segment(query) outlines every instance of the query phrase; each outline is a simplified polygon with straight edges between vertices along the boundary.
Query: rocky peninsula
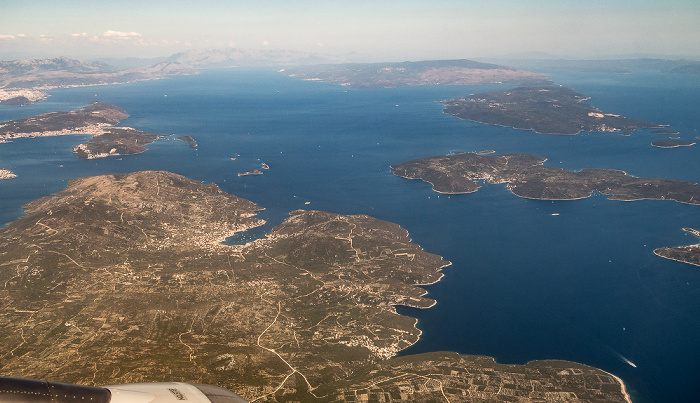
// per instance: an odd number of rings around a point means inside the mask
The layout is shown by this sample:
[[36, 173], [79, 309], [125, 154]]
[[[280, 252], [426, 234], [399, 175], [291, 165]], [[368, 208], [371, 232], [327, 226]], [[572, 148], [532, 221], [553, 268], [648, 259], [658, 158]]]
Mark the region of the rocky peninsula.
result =
[[189, 146], [193, 148], [199, 147], [196, 141], [193, 137], [189, 136], [179, 136], [175, 139], [189, 143]]
[[0, 327], [0, 365], [6, 375], [88, 384], [183, 380], [220, 385], [235, 391], [250, 401], [363, 401], [378, 396], [410, 401], [507, 399], [629, 402], [623, 382], [609, 373], [579, 364], [557, 361], [532, 362], [524, 366], [497, 364], [491, 358], [440, 352], [392, 359], [397, 352], [419, 340], [415, 319], [396, 314], [395, 305], [430, 307], [433, 303], [419, 285], [438, 281], [447, 262], [410, 241], [407, 231], [395, 224], [364, 216], [298, 210], [263, 238], [241, 246], [226, 246], [220, 242], [229, 235], [263, 224], [255, 215], [261, 207], [220, 190], [214, 183], [205, 185], [172, 173], [151, 171], [73, 179], [65, 191], [25, 204], [26, 215], [0, 229]]
[[451, 155], [422, 158], [390, 166], [393, 174], [410, 179], [420, 179], [433, 185], [433, 190], [440, 193], [455, 194], [476, 192], [479, 188], [477, 181], [484, 180], [494, 184], [505, 183], [507, 188], [517, 196], [534, 199], [553, 200], [569, 200], [589, 197], [594, 191], [610, 196], [611, 200], [631, 201], [644, 199], [673, 200], [684, 203], [700, 205], [700, 185], [692, 182], [669, 179], [656, 179], [638, 178], [627, 174], [623, 171], [611, 169], [585, 169], [575, 172], [553, 167], [543, 166], [546, 158], [528, 154], [482, 155], [471, 153], [459, 153]]

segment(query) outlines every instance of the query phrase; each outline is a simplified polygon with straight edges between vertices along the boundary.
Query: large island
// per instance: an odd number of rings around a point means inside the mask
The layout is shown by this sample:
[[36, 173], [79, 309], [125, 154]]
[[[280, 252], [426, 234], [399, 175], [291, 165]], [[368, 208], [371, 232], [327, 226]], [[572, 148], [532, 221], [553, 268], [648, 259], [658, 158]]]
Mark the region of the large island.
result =
[[0, 365], [5, 375], [87, 384], [106, 384], [167, 380], [215, 384], [234, 390], [249, 400], [266, 401], [467, 401], [630, 401], [620, 380], [609, 373], [580, 364], [558, 361], [532, 362], [524, 366], [497, 364], [491, 358], [442, 353], [392, 358], [397, 352], [416, 342], [420, 335], [415, 319], [396, 314], [395, 305], [427, 308], [435, 304], [418, 285], [439, 281], [446, 262], [411, 242], [404, 228], [363, 215], [347, 216], [317, 211], [293, 211], [288, 219], [263, 238], [242, 246], [226, 246], [220, 242], [229, 235], [263, 224], [255, 215], [261, 207], [220, 190], [215, 184], [203, 184], [172, 173], [151, 171], [73, 179], [63, 192], [26, 204], [26, 214], [0, 231]]
[[626, 118], [622, 116], [604, 112], [593, 106], [584, 102], [589, 98], [569, 88], [557, 86], [537, 86], [535, 87], [518, 87], [510, 90], [472, 94], [467, 97], [443, 101], [445, 107], [444, 112], [459, 118], [471, 121], [534, 131], [538, 133], [574, 135], [582, 131], [597, 132], [619, 132], [626, 135], [638, 128], [657, 128], [663, 126], [659, 124]]
[[105, 157], [112, 155], [127, 155], [140, 153], [146, 150], [145, 145], [166, 136], [144, 132], [128, 127], [112, 127], [129, 116], [124, 110], [116, 106], [102, 102], [94, 102], [80, 110], [66, 112], [62, 111], [51, 112], [7, 122], [0, 124], [0, 143], [17, 138], [28, 137], [40, 137], [79, 134], [90, 134], [94, 136], [86, 143], [75, 146], [73, 150], [81, 159], [91, 159]]
[[504, 82], [533, 85], [552, 84], [545, 75], [503, 66], [467, 60], [443, 60], [441, 61], [428, 61], [395, 63], [343, 64], [330, 64], [310, 66], [298, 66], [288, 67], [282, 71], [289, 76], [310, 81], [319, 81], [330, 82], [353, 88], [392, 88], [404, 86], [437, 85], [468, 85], [500, 83]]
[[575, 172], [554, 167], [542, 166], [546, 158], [528, 154], [482, 155], [471, 153], [458, 153], [450, 155], [423, 158], [392, 165], [391, 170], [395, 175], [410, 179], [420, 179], [433, 185], [433, 190], [440, 193], [455, 194], [476, 192], [480, 187], [476, 181], [485, 180], [493, 184], [506, 183], [507, 188], [517, 196], [534, 199], [555, 200], [568, 200], [588, 197], [594, 192], [610, 195], [610, 199], [629, 201], [647, 199], [672, 200], [684, 203], [700, 205], [700, 185], [692, 182], [669, 179], [657, 179], [637, 178], [619, 170], [607, 169], [585, 169]]

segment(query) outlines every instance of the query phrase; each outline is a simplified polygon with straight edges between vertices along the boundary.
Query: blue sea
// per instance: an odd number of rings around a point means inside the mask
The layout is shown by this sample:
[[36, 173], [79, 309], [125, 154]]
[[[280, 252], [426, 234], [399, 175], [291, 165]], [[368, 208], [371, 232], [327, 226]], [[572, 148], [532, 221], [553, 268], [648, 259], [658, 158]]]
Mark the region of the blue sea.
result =
[[[672, 178], [700, 182], [700, 145], [670, 149], [653, 148], [649, 143], [664, 136], [641, 129], [626, 137], [611, 133], [584, 133], [574, 136], [554, 136], [460, 120], [442, 113], [442, 100], [478, 92], [511, 88], [506, 85], [466, 86], [436, 86], [358, 91], [327, 83], [299, 81], [271, 70], [239, 70], [233, 69], [131, 84], [54, 90], [47, 101], [23, 107], [0, 107], [0, 122], [54, 110], [74, 110], [96, 100], [117, 104], [132, 115], [120, 124], [151, 132], [196, 138], [196, 149], [172, 137], [156, 141], [143, 154], [94, 160], [79, 160], [70, 150], [89, 136], [20, 139], [0, 145], [0, 167], [14, 171], [20, 177], [0, 182], [0, 223], [10, 222], [22, 215], [22, 204], [62, 190], [72, 177], [143, 170], [169, 170], [200, 181], [217, 183], [223, 190], [251, 200], [266, 209], [259, 214], [269, 225], [230, 241], [239, 242], [261, 235], [297, 209], [315, 209], [344, 214], [365, 214], [400, 224], [409, 231], [414, 242], [452, 262], [440, 283], [424, 287], [438, 304], [427, 311], [400, 307], [399, 312], [419, 318], [422, 339], [402, 354], [444, 350], [495, 357], [498, 362], [523, 364], [531, 360], [552, 359], [568, 360], [596, 366], [623, 378], [635, 402], [697, 402], [700, 384], [700, 267], [655, 257], [653, 248], [698, 243], [683, 227], [700, 228], [700, 207], [665, 201], [611, 202], [601, 195], [574, 201], [546, 201], [517, 198], [501, 185], [486, 184], [475, 194], [446, 196], [432, 192], [430, 184], [392, 176], [389, 166], [407, 160], [459, 151], [495, 150], [499, 153], [530, 153], [548, 157], [547, 165], [574, 170], [585, 168], [615, 168], [636, 176]], [[667, 124], [685, 141], [700, 135], [700, 78], [639, 71], [633, 74], [552, 74], [554, 80], [591, 97], [589, 102], [606, 112]], [[260, 168], [263, 162], [271, 167], [263, 175], [238, 177], [237, 173]]]

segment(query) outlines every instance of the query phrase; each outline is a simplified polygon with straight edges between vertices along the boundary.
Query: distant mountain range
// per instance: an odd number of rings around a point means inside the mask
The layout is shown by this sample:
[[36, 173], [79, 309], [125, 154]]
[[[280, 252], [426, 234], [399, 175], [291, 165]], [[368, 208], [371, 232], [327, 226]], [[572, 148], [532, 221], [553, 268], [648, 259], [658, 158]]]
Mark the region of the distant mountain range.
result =
[[46, 98], [45, 90], [68, 87], [113, 84], [164, 78], [168, 76], [196, 73], [198, 69], [215, 68], [224, 68], [244, 66], [271, 66], [304, 64], [327, 63], [333, 60], [314, 54], [280, 50], [244, 50], [232, 49], [196, 50], [178, 53], [164, 59], [151, 59], [142, 62], [153, 63], [145, 66], [141, 61], [132, 59], [121, 62], [116, 60], [111, 64], [100, 62], [91, 62], [63, 57], [46, 59], [0, 61], [0, 104], [21, 105], [39, 101]]
[[540, 70], [554, 70], [584, 72], [613, 73], [627, 74], [637, 71], [657, 71], [666, 73], [689, 74], [700, 74], [700, 61], [687, 59], [678, 59], [674, 60], [651, 58], [643, 58], [608, 60], [578, 60], [535, 58], [521, 58], [517, 59], [494, 59], [493, 62], [502, 63], [506, 63], [524, 69], [537, 71]]
[[621, 60], [514, 60], [502, 61], [524, 70], [466, 60], [433, 61], [390, 63], [340, 64], [338, 59], [317, 54], [283, 50], [251, 50], [228, 48], [226, 49], [192, 50], [175, 54], [166, 58], [147, 59], [109, 60], [113, 63], [81, 61], [64, 57], [43, 59], [0, 61], [0, 104], [21, 105], [46, 99], [46, 90], [67, 87], [114, 84], [165, 78], [169, 76], [196, 73], [199, 69], [263, 66], [284, 67], [288, 75], [304, 79], [328, 81], [359, 88], [441, 84], [446, 85], [464, 85], [497, 82], [509, 82], [521, 85], [546, 80], [545, 76], [531, 71], [559, 69], [581, 71], [625, 73], [640, 70], [650, 70], [683, 74], [700, 74], [700, 62], [692, 60], [639, 59]]
[[107, 84], [157, 78], [167, 75], [189, 73], [195, 72], [190, 68], [170, 62], [163, 62], [144, 68], [122, 70], [100, 62], [90, 62], [60, 57], [61, 58], [5, 61], [0, 61], [0, 89], [46, 89], [62, 87]]
[[100, 62], [90, 62], [60, 57], [61, 58], [5, 61], [0, 61], [0, 104], [21, 105], [38, 101], [46, 98], [45, 90], [56, 88], [97, 85], [115, 84], [163, 78], [170, 75], [189, 74], [196, 70], [176, 63], [163, 62], [144, 68], [122, 70]]
[[178, 63], [193, 68], [220, 68], [246, 66], [302, 65], [310, 64], [329, 63], [336, 61], [331, 58], [317, 54], [284, 50], [250, 50], [231, 48], [226, 49], [192, 50], [175, 54], [166, 59], [169, 63]]

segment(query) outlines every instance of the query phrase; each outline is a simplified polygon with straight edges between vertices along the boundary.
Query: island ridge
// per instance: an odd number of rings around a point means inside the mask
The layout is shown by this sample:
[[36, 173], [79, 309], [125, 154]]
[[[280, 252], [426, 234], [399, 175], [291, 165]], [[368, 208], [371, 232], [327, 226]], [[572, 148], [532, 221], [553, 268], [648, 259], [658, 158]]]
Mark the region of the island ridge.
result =
[[620, 200], [629, 201], [647, 199], [672, 200], [700, 206], [700, 185], [692, 182], [669, 179], [656, 179], [638, 178], [627, 174], [623, 171], [611, 169], [583, 169], [577, 172], [541, 165], [547, 160], [543, 157], [527, 154], [483, 155], [471, 153], [456, 153], [451, 155], [423, 158], [397, 164], [391, 166], [392, 174], [409, 179], [419, 179], [433, 184], [433, 190], [440, 193], [455, 194], [476, 192], [479, 188], [477, 180], [485, 180], [491, 183], [507, 183], [506, 187], [517, 196], [534, 199], [553, 200], [566, 200], [586, 198], [596, 191], [609, 196], [611, 200]]
[[444, 101], [444, 112], [462, 119], [483, 123], [535, 131], [536, 133], [573, 135], [582, 131], [597, 132], [618, 132], [626, 135], [639, 128], [657, 128], [663, 125], [632, 119], [610, 113], [606, 113], [591, 105], [583, 102], [590, 98], [569, 88], [549, 85], [551, 86], [519, 87], [510, 90], [473, 94], [466, 97]]
[[392, 88], [404, 86], [443, 85], [466, 85], [487, 84], [507, 82], [523, 85], [536, 85], [551, 84], [550, 80], [543, 74], [530, 72], [509, 67], [467, 60], [438, 60], [428, 61], [393, 63], [374, 63], [328, 64], [308, 66], [293, 66], [287, 67], [280, 71], [290, 76], [305, 80], [330, 82], [353, 88]]

